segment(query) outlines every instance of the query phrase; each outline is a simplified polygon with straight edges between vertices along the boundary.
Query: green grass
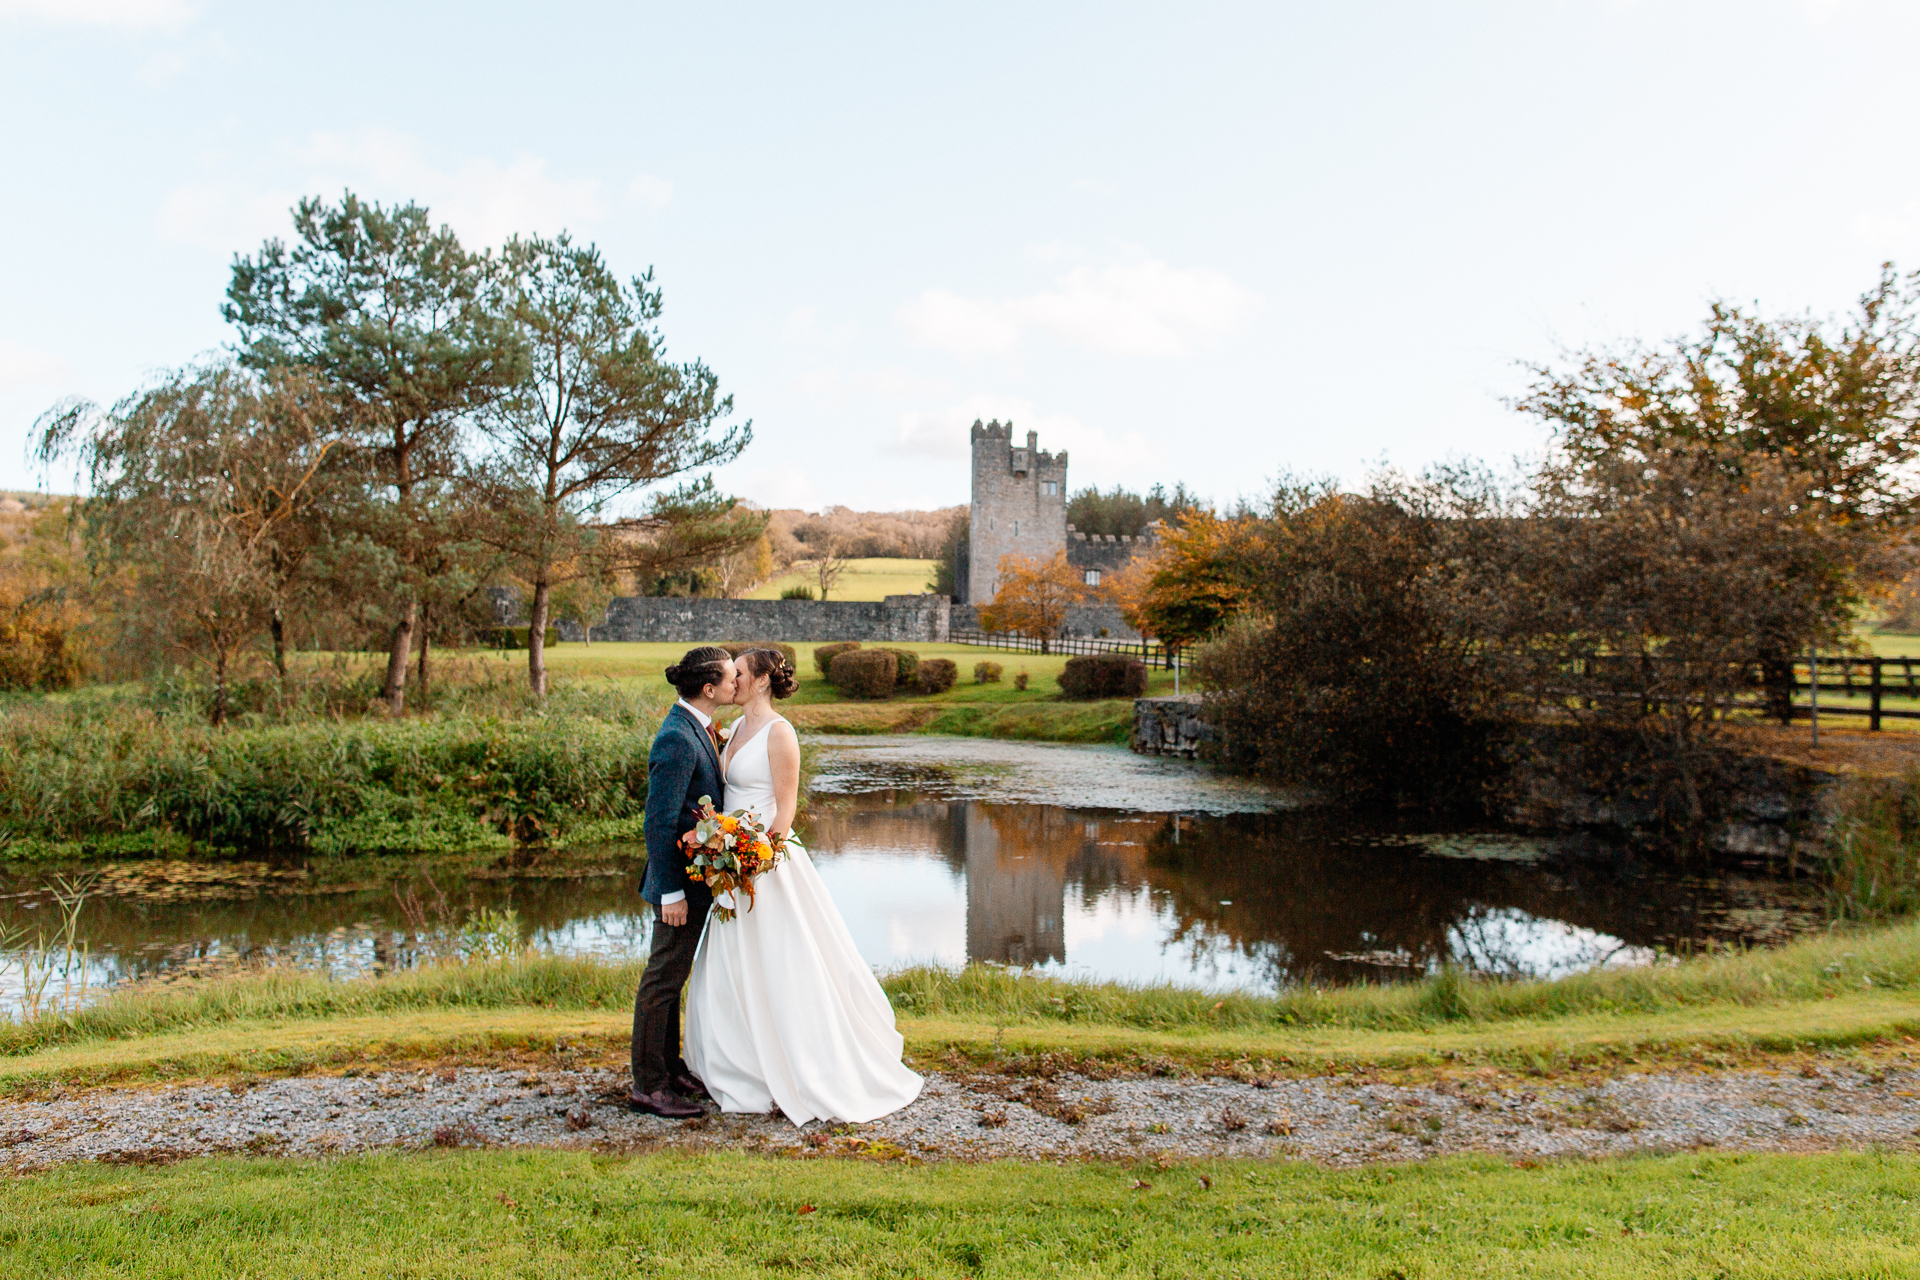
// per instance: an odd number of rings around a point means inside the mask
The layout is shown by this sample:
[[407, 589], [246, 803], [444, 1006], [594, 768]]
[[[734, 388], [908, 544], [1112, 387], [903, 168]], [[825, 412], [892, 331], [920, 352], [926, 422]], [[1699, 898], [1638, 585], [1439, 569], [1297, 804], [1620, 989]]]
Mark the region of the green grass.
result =
[[304, 710], [286, 724], [255, 716], [216, 730], [194, 714], [164, 713], [132, 697], [14, 701], [0, 721], [0, 856], [23, 858], [213, 849], [308, 848], [325, 853], [505, 849], [520, 841], [561, 841], [585, 826], [605, 837], [630, 827], [644, 806], [647, 750], [665, 700], [576, 688], [558, 693], [545, 708], [524, 707], [518, 715], [439, 714], [396, 721], [326, 717]]
[[1899, 1276], [1920, 1273], [1920, 1160], [1908, 1153], [1742, 1156], [1691, 1154], [1521, 1168], [1474, 1156], [1354, 1172], [1293, 1163], [1216, 1160], [1180, 1165], [957, 1163], [917, 1167], [854, 1159], [783, 1159], [730, 1154], [618, 1156], [533, 1150], [510, 1152], [387, 1153], [331, 1160], [203, 1159], [152, 1169], [80, 1164], [0, 1183], [0, 1274], [28, 1277], [534, 1277], [644, 1276], [1071, 1277], [1715, 1277]]
[[[828, 594], [828, 600], [879, 601], [890, 595], [922, 594], [927, 592], [938, 562], [930, 559], [869, 558], [848, 560], [843, 574]], [[783, 590], [795, 586], [810, 587], [818, 594], [818, 579], [812, 567], [801, 566], [749, 593], [747, 599], [779, 599]]]
[[[916, 732], [1071, 742], [1125, 742], [1132, 723], [1131, 701], [1123, 699], [1077, 702], [1061, 699], [1058, 678], [1067, 656], [1028, 654], [953, 644], [905, 643], [893, 646], [912, 650], [923, 658], [948, 657], [960, 668], [959, 682], [945, 693], [930, 696], [902, 690], [884, 701], [850, 700], [826, 682], [813, 663], [814, 644], [798, 644], [798, 689], [782, 707], [799, 726], [825, 732], [879, 733]], [[664, 672], [689, 646], [677, 643], [599, 643], [561, 644], [549, 650], [549, 666], [558, 678], [586, 682], [606, 682], [638, 691], [665, 689]], [[975, 665], [984, 660], [1002, 665], [1005, 677], [998, 683], [979, 684], [972, 679]], [[1172, 672], [1150, 670], [1148, 693], [1156, 696], [1173, 692]], [[1014, 678], [1023, 670], [1029, 675], [1028, 689], [1017, 689]], [[499, 662], [498, 657], [480, 656], [474, 661]], [[754, 636], [721, 637], [751, 642]]]
[[[1190, 1069], [1259, 1058], [1307, 1071], [1368, 1065], [1414, 1069], [1467, 1061], [1542, 1071], [1663, 1060], [1843, 1049], [1920, 1034], [1920, 922], [1807, 939], [1773, 950], [1695, 958], [1669, 966], [1581, 974], [1550, 982], [1467, 981], [1454, 973], [1407, 985], [1306, 990], [1270, 997], [1020, 977], [992, 967], [908, 970], [883, 979], [912, 1052], [924, 1060], [955, 1053], [974, 1061], [1053, 1052], [1140, 1066], [1163, 1060]], [[236, 975], [178, 988], [123, 990], [68, 1017], [0, 1025], [0, 1091], [19, 1092], [57, 1081], [84, 1083], [249, 1071], [309, 1070], [340, 1062], [549, 1049], [560, 1038], [622, 1054], [638, 967], [544, 956], [504, 962], [440, 966], [350, 983], [290, 970]]]

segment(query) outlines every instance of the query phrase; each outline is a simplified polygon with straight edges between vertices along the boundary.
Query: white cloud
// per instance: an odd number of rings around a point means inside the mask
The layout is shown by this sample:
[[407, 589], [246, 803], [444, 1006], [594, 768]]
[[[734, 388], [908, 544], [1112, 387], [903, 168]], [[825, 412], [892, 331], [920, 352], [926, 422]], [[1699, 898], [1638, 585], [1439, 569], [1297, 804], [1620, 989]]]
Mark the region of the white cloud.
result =
[[70, 378], [73, 372], [63, 361], [50, 354], [26, 345], [0, 339], [0, 392], [59, 382]]
[[763, 508], [818, 510], [826, 505], [819, 489], [805, 470], [797, 467], [757, 468], [737, 480], [729, 478], [720, 482], [727, 491], [747, 497]]
[[670, 181], [648, 174], [643, 174], [632, 179], [627, 188], [627, 197], [629, 201], [655, 211], [664, 208], [671, 201], [674, 189]]
[[1031, 401], [1019, 397], [979, 394], [939, 410], [904, 412], [898, 419], [895, 437], [882, 445], [883, 452], [893, 455], [959, 461], [970, 457], [970, 428], [975, 419], [1013, 424], [1016, 439], [1023, 441], [1027, 430], [1038, 431], [1040, 448], [1052, 452], [1069, 452], [1070, 484], [1142, 482], [1166, 461], [1163, 453], [1141, 432], [1134, 431], [1115, 436], [1085, 423], [1070, 414], [1041, 414]]
[[128, 28], [152, 28], [176, 26], [192, 18], [197, 7], [180, 0], [0, 0], [0, 18], [24, 18], [48, 23]]
[[515, 233], [551, 233], [598, 215], [604, 210], [596, 180], [559, 178], [548, 173], [545, 159], [522, 154], [505, 165], [486, 157], [471, 159], [449, 169], [425, 158], [417, 141], [404, 134], [375, 129], [347, 135], [320, 131], [290, 153], [284, 168], [301, 174], [296, 189], [284, 183], [223, 180], [183, 184], [166, 193], [159, 210], [160, 229], [165, 237], [243, 252], [268, 236], [292, 234], [288, 211], [300, 193], [336, 198], [343, 189], [386, 203], [418, 202], [429, 208], [436, 221], [448, 223], [471, 245], [496, 245]]
[[228, 252], [249, 252], [260, 242], [271, 237], [290, 238], [291, 226], [289, 211], [299, 196], [293, 191], [258, 191], [234, 182], [185, 183], [170, 190], [163, 198], [158, 212], [159, 229], [164, 238]]
[[307, 186], [324, 190], [358, 186], [368, 195], [378, 192], [388, 201], [415, 200], [431, 209], [436, 219], [452, 225], [464, 238], [478, 244], [498, 244], [514, 233], [552, 233], [604, 211], [595, 179], [561, 179], [549, 175], [545, 159], [523, 154], [505, 166], [487, 157], [468, 160], [455, 169], [438, 168], [422, 155], [418, 142], [407, 135], [373, 128], [351, 135], [314, 133], [300, 155], [314, 175]]
[[822, 318], [816, 308], [808, 305], [793, 309], [782, 326], [781, 339], [783, 343], [799, 346], [836, 348], [848, 345], [856, 335], [856, 327], [850, 322], [832, 324]]
[[1205, 269], [1183, 269], [1135, 252], [1101, 265], [1082, 264], [1057, 277], [1052, 288], [1018, 298], [979, 298], [933, 288], [897, 310], [896, 317], [920, 344], [965, 356], [1010, 352], [1030, 330], [1044, 330], [1078, 346], [1125, 356], [1178, 357], [1195, 345], [1240, 329], [1259, 301], [1223, 273]]
[[803, 394], [836, 403], [851, 399], [884, 400], [921, 399], [953, 393], [952, 383], [944, 379], [924, 377], [895, 366], [847, 370], [834, 366], [811, 371], [795, 379], [793, 388]]

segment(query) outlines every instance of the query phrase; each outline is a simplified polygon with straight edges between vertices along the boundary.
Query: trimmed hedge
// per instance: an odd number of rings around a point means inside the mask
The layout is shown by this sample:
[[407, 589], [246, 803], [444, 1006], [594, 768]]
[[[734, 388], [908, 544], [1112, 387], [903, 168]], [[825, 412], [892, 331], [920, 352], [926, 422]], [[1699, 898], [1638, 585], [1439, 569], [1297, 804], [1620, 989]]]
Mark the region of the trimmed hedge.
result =
[[958, 677], [958, 666], [952, 660], [943, 658], [920, 659], [917, 669], [917, 680], [920, 691], [929, 694], [943, 693], [953, 686]]
[[917, 682], [917, 674], [920, 660], [917, 654], [909, 650], [882, 647], [868, 651], [892, 655], [896, 663], [895, 688], [912, 688]]
[[1070, 657], [1057, 679], [1066, 697], [1074, 699], [1092, 699], [1118, 697], [1138, 697], [1146, 692], [1148, 677], [1146, 667], [1140, 659], [1119, 654]]
[[831, 682], [831, 665], [834, 658], [843, 653], [861, 649], [860, 642], [853, 642], [841, 642], [819, 645], [814, 650], [813, 657], [819, 674]]
[[732, 657], [737, 658], [745, 652], [755, 649], [766, 649], [781, 653], [789, 666], [797, 670], [797, 650], [793, 645], [782, 642], [760, 641], [756, 642], [729, 642], [718, 645]]
[[975, 682], [980, 684], [1001, 682], [1004, 670], [1002, 664], [990, 661], [980, 661], [973, 666], [973, 674]]
[[[524, 650], [528, 648], [531, 630], [529, 626], [497, 627], [483, 634], [483, 642], [497, 650]], [[557, 629], [549, 627], [544, 630], [545, 644], [550, 647], [560, 643], [560, 638]]]
[[845, 650], [833, 656], [827, 678], [837, 689], [851, 697], [882, 699], [889, 698], [895, 686], [898, 664], [892, 652], [878, 649], [868, 650]]

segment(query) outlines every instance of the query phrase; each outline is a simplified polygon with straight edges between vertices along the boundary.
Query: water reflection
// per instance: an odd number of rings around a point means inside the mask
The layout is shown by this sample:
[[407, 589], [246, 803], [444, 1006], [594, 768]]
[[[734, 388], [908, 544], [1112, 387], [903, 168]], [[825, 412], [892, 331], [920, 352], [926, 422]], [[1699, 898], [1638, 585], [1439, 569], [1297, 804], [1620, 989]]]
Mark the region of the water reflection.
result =
[[[1271, 990], [1288, 984], [1388, 980], [1420, 975], [1450, 961], [1491, 974], [1549, 976], [1725, 942], [1772, 943], [1819, 922], [1808, 890], [1753, 869], [1721, 867], [1693, 875], [1616, 850], [1583, 848], [1501, 834], [1394, 832], [1311, 811], [1215, 816], [1120, 812], [954, 798], [897, 790], [827, 797], [808, 814], [808, 844], [864, 956], [882, 970], [916, 962], [987, 962], [1097, 978]], [[94, 868], [101, 892], [86, 905], [81, 928], [90, 986], [274, 960], [346, 976], [407, 966], [420, 958], [423, 938], [399, 897], [445, 895], [455, 917], [480, 909], [514, 910], [533, 945], [564, 954], [643, 956], [650, 916], [636, 895], [637, 849], [505, 860], [319, 860], [216, 864], [127, 863]], [[0, 873], [0, 933], [51, 915], [50, 870], [18, 867]], [[18, 965], [0, 965], [0, 1002], [12, 1009], [22, 979]]]
[[[815, 811], [813, 840], [823, 870], [868, 959], [887, 967], [915, 961], [982, 961], [1102, 977], [1272, 989], [1290, 983], [1377, 980], [1423, 974], [1449, 962], [1507, 976], [1554, 976], [1586, 968], [1648, 962], [1661, 949], [1680, 951], [1720, 942], [1775, 942], [1818, 922], [1812, 896], [1789, 882], [1735, 868], [1691, 876], [1620, 851], [1574, 847], [1501, 835], [1360, 832], [1343, 820], [1309, 812], [1219, 817], [1097, 812], [964, 800], [930, 801], [910, 794], [856, 797]], [[943, 864], [949, 874], [938, 880], [900, 874], [913, 864]], [[963, 916], [964, 934], [929, 926]]]

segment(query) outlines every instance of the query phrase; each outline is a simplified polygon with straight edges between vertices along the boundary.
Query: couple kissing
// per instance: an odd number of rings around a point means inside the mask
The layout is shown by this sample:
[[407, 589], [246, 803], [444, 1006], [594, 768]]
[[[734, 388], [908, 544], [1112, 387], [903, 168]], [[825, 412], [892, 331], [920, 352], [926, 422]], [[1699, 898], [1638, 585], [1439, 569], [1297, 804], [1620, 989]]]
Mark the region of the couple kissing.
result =
[[[631, 1106], [673, 1120], [705, 1115], [704, 1099], [725, 1112], [766, 1113], [777, 1109], [798, 1126], [818, 1118], [863, 1123], [896, 1111], [917, 1098], [923, 1080], [904, 1065], [892, 1009], [792, 826], [797, 807], [800, 754], [796, 732], [772, 707], [795, 690], [795, 670], [780, 651], [753, 648], [733, 658], [725, 649], [707, 645], [691, 650], [665, 672], [678, 695], [651, 747], [645, 819], [646, 863], [640, 894], [656, 909], [649, 959], [635, 999]], [[756, 878], [752, 906], [721, 920], [705, 881], [689, 877], [689, 855], [681, 839], [698, 824], [703, 796], [720, 812], [745, 812], [785, 842], [782, 860]], [[722, 706], [742, 709], [723, 747], [714, 719]]]

